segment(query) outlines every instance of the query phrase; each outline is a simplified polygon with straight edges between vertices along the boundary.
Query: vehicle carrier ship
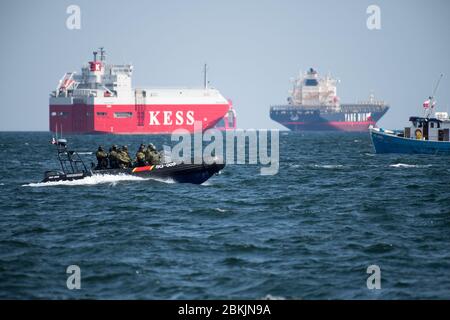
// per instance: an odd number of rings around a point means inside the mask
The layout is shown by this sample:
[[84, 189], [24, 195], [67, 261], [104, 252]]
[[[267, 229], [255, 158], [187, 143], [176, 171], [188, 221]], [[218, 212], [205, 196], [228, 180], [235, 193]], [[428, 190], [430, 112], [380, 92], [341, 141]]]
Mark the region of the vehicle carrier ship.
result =
[[185, 129], [192, 132], [199, 127], [204, 130], [217, 126], [221, 129], [234, 129], [236, 125], [235, 111], [230, 100], [224, 98], [219, 91], [208, 86], [205, 65], [204, 88], [133, 88], [131, 81], [133, 69], [132, 64], [116, 65], [106, 63], [105, 51], [101, 47], [99, 52], [94, 52], [92, 61], [82, 67], [81, 74], [73, 72], [66, 73], [60, 81], [55, 91], [50, 94], [49, 105], [49, 131], [62, 131], [66, 133], [88, 133], [137, 134], [160, 134], [171, 133], [177, 129]]
[[322, 131], [367, 131], [370, 125], [374, 126], [379, 119], [388, 111], [389, 106], [382, 101], [376, 101], [372, 94], [368, 101], [358, 103], [344, 104], [340, 103], [336, 88], [337, 80], [329, 76], [323, 78], [319, 77], [317, 70], [311, 69], [293, 81], [293, 89], [286, 105], [279, 105], [271, 106], [270, 111], [270, 118], [293, 131], [313, 130]]

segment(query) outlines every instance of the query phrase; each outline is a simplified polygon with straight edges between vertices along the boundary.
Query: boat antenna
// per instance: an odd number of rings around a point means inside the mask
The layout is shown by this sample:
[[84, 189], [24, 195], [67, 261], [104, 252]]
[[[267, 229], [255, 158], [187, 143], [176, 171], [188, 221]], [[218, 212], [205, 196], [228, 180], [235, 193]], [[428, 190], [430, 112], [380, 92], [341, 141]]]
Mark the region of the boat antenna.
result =
[[204, 67], [204, 89], [208, 89], [207, 74], [207, 65], [205, 62]]
[[432, 94], [431, 98], [434, 99], [434, 97], [440, 84], [442, 77], [443, 79], [443, 74], [441, 74], [437, 82]]

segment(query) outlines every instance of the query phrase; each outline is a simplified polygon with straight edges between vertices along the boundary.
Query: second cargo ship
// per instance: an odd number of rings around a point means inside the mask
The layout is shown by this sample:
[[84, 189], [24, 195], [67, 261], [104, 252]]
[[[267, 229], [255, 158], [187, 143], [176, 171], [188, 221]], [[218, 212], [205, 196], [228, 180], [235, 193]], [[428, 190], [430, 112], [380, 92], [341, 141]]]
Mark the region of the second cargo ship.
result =
[[338, 97], [336, 88], [337, 80], [329, 76], [323, 78], [319, 77], [317, 71], [312, 68], [294, 81], [293, 89], [286, 105], [279, 105], [271, 106], [270, 111], [270, 118], [293, 131], [306, 131], [310, 130], [317, 131], [367, 131], [370, 125], [374, 126], [379, 119], [388, 111], [389, 107], [384, 101], [376, 101], [372, 94], [368, 101], [346, 104], [341, 104]]

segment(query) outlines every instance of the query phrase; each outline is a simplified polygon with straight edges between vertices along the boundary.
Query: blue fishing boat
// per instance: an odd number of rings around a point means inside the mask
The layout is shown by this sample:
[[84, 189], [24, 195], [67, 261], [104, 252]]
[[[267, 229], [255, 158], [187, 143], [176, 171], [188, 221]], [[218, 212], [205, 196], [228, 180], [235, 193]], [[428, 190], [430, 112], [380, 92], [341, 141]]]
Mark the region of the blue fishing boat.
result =
[[434, 112], [435, 103], [434, 96], [438, 88], [443, 75], [441, 75], [434, 89], [433, 94], [422, 104], [425, 112], [423, 117], [414, 116], [409, 118], [411, 125], [403, 130], [387, 130], [370, 126], [369, 130], [372, 142], [375, 149], [376, 153], [392, 153], [415, 154], [439, 154], [450, 155], [450, 143], [449, 139], [450, 123], [450, 119], [447, 112]]
[[391, 131], [373, 127], [369, 128], [371, 137], [376, 153], [393, 153], [416, 154], [445, 154], [450, 155], [450, 143], [449, 138], [450, 120], [447, 113], [443, 113], [447, 119], [440, 118], [410, 117], [411, 127], [406, 127], [404, 131]]

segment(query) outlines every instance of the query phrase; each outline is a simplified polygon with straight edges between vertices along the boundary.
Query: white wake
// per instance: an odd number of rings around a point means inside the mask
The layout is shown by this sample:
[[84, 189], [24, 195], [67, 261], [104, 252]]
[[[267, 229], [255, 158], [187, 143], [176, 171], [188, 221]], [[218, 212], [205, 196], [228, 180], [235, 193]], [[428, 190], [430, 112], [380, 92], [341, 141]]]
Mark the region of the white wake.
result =
[[170, 184], [176, 182], [171, 179], [150, 178], [145, 178], [124, 174], [113, 175], [109, 174], [100, 175], [95, 173], [93, 176], [86, 177], [82, 179], [69, 181], [56, 181], [46, 182], [30, 183], [21, 186], [30, 187], [39, 187], [62, 186], [82, 186], [89, 185], [106, 184], [115, 185], [119, 182], [126, 181], [142, 181], [151, 180]]
[[396, 163], [398, 164], [391, 164], [390, 167], [397, 168], [423, 168], [430, 167], [433, 165], [416, 165], [400, 163]]
[[315, 164], [314, 166], [315, 168], [330, 169], [336, 169], [343, 168], [344, 166], [339, 164], [331, 165], [319, 165]]

